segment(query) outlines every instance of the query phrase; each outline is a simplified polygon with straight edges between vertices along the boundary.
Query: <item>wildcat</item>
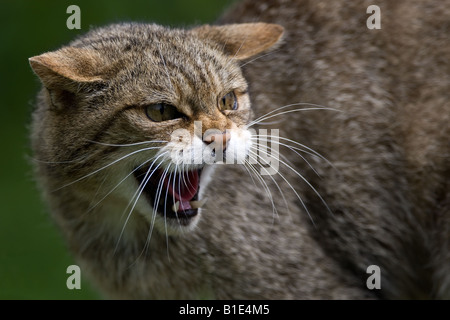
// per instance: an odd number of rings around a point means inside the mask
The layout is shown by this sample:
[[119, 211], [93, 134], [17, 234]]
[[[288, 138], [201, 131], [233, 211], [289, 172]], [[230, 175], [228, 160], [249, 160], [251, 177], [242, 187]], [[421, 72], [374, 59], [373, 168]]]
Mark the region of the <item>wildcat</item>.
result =
[[[201, 297], [254, 299], [375, 298], [450, 298], [450, 238], [449, 139], [450, 46], [448, 42], [450, 5], [435, 1], [376, 1], [381, 10], [381, 30], [369, 30], [366, 25], [368, 2], [284, 0], [240, 1], [221, 17], [216, 26], [201, 26], [183, 30], [149, 24], [123, 23], [95, 29], [58, 50], [30, 58], [30, 65], [43, 84], [32, 119], [31, 136], [36, 176], [54, 218], [83, 273], [88, 275], [106, 298], [164, 299]], [[367, 267], [379, 266], [380, 288], [369, 290]], [[269, 167], [260, 160], [270, 153], [280, 162], [275, 174], [265, 174]], [[202, 155], [220, 155], [234, 164], [207, 163]]]

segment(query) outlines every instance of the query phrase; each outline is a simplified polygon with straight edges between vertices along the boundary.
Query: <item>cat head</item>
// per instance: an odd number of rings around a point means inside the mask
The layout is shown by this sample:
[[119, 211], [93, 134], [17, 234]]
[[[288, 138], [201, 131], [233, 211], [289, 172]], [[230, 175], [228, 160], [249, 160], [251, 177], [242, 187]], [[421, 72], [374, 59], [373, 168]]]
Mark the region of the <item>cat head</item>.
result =
[[57, 190], [70, 188], [72, 193], [91, 202], [95, 194], [100, 207], [106, 202], [123, 203], [122, 211], [138, 212], [152, 223], [161, 224], [164, 231], [192, 228], [198, 220], [204, 200], [201, 195], [208, 182], [209, 172], [217, 161], [236, 162], [245, 158], [251, 146], [251, 135], [246, 125], [252, 116], [246, 82], [238, 63], [268, 49], [278, 42], [284, 30], [279, 24], [251, 23], [222, 26], [203, 26], [188, 30], [170, 29], [155, 25], [137, 24], [120, 24], [94, 30], [65, 47], [29, 59], [32, 68], [39, 77], [43, 85], [34, 126], [33, 148], [37, 158], [47, 163], [41, 174], [46, 175], [51, 187]]

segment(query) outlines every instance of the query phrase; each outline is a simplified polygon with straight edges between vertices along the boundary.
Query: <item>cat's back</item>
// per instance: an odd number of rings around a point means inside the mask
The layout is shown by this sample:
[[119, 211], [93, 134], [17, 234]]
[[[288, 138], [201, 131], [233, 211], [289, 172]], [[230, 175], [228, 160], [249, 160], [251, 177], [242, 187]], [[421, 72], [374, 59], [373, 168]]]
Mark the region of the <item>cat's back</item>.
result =
[[[284, 43], [278, 49], [244, 67], [256, 100], [254, 104], [257, 114], [270, 111], [274, 103], [279, 106], [301, 102], [312, 103], [347, 111], [345, 115], [321, 114], [319, 118], [352, 120], [352, 118], [360, 116], [371, 125], [379, 124], [378, 129], [394, 135], [395, 143], [402, 146], [405, 165], [420, 171], [427, 167], [443, 167], [450, 152], [448, 140], [450, 133], [450, 107], [448, 101], [450, 97], [450, 1], [427, 1], [423, 0], [403, 1], [377, 1], [375, 10], [372, 1], [329, 1], [272, 0], [260, 2], [244, 1], [222, 18], [221, 22], [264, 21], [277, 23], [285, 27]], [[371, 27], [376, 20], [378, 27]]]
[[[260, 21], [282, 24], [286, 30], [282, 44], [272, 52], [244, 66], [244, 72], [249, 82], [253, 106], [257, 116], [279, 107], [284, 111], [307, 107], [322, 106], [339, 110], [294, 112], [274, 120], [279, 121], [271, 127], [279, 128], [281, 135], [310, 146], [328, 159], [334, 166], [320, 160], [311, 160], [315, 171], [304, 161], [291, 152], [289, 158], [325, 199], [335, 214], [331, 217], [309, 187], [301, 191], [308, 196], [306, 202], [316, 223], [313, 233], [322, 247], [348, 270], [363, 275], [368, 265], [376, 264], [381, 267], [384, 286], [383, 295], [393, 297], [442, 297], [450, 294], [449, 266], [450, 194], [448, 179], [450, 175], [450, 105], [450, 41], [450, 1], [330, 1], [272, 0], [263, 2], [247, 1], [239, 3], [221, 19], [222, 23]], [[377, 12], [380, 29], [369, 29], [368, 24]], [[376, 11], [367, 9], [374, 4], [378, 5]]]
[[[285, 29], [283, 45], [279, 49], [265, 57], [249, 64], [247, 68], [249, 76], [253, 77], [253, 69], [257, 69], [258, 75], [273, 79], [272, 83], [278, 86], [283, 85], [280, 96], [304, 94], [319, 81], [329, 86], [320, 90], [337, 87], [356, 88], [365, 85], [362, 80], [381, 86], [394, 102], [417, 102], [417, 98], [422, 95], [430, 97], [448, 95], [450, 66], [447, 59], [450, 55], [450, 44], [448, 37], [450, 30], [450, 1], [427, 1], [423, 0], [401, 1], [377, 1], [376, 5], [370, 1], [316, 1], [294, 0], [272, 0], [258, 2], [246, 1], [240, 2], [219, 20], [222, 23], [250, 21], [268, 21], [282, 25]], [[346, 83], [338, 83], [341, 74], [353, 76], [347, 79]], [[254, 82], [255, 90], [262, 91], [258, 80]], [[317, 76], [310, 74], [311, 70], [317, 72]]]

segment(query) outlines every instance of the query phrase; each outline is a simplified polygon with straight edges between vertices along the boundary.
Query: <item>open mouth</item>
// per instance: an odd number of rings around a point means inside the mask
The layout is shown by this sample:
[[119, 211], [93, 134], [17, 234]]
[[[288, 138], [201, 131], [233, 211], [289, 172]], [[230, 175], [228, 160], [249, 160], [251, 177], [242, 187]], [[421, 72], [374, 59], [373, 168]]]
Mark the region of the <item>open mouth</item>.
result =
[[178, 220], [182, 224], [186, 224], [194, 217], [198, 214], [198, 209], [204, 205], [205, 201], [199, 201], [198, 196], [200, 187], [199, 185], [202, 169], [197, 169], [180, 172], [168, 172], [161, 169], [151, 170], [147, 169], [136, 170], [134, 174], [140, 186], [143, 186], [143, 192], [156, 211], [162, 216], [166, 218]]

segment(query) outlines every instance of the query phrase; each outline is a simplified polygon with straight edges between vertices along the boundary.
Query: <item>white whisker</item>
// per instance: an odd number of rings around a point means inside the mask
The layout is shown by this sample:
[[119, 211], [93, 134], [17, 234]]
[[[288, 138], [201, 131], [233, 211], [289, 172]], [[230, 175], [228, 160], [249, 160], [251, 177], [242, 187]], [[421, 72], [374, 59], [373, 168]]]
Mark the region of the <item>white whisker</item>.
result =
[[87, 141], [94, 144], [97, 144], [105, 146], [118, 147], [124, 147], [135, 146], [144, 144], [155, 143], [167, 143], [168, 141], [161, 140], [157, 140], [143, 141], [134, 143], [122, 144], [114, 144], [99, 142], [91, 140], [85, 140]]
[[[253, 159], [255, 159], [262, 169], [264, 169], [267, 174], [272, 180], [276, 186], [283, 199], [288, 211], [289, 211], [288, 206], [288, 204], [282, 191], [280, 187], [276, 181], [269, 172], [266, 167], [265, 167], [257, 161], [258, 157], [258, 156], [257, 152], [250, 151], [251, 154], [254, 155]], [[283, 157], [285, 156], [278, 152], [276, 152], [276, 155], [279, 156]], [[255, 144], [255, 146], [258, 146], [258, 144]], [[271, 154], [273, 150], [271, 148]], [[259, 147], [258, 150], [261, 150]], [[265, 154], [268, 155], [268, 153]]]
[[[166, 240], [166, 246], [167, 256], [170, 263], [169, 245], [168, 233], [167, 224], [167, 201], [169, 188], [166, 188], [165, 200], [164, 211], [164, 224]], [[170, 180], [170, 176], [168, 180], [169, 182]]]
[[123, 235], [125, 228], [138, 201], [146, 185], [149, 181], [151, 177], [161, 165], [161, 161], [152, 171], [152, 167], [158, 159], [162, 156], [168, 152], [164, 152], [154, 159], [152, 163], [147, 170], [147, 171], [138, 188], [134, 194], [131, 198], [130, 201], [124, 210], [123, 215], [127, 210], [130, 206], [132, 202], [133, 204], [126, 218], [123, 226], [118, 238], [115, 251], [116, 250], [121, 239]]
[[[154, 203], [153, 210], [152, 223], [146, 243], [147, 244], [149, 245], [154, 226], [154, 222], [156, 218], [157, 214], [157, 210], [162, 193], [167, 174], [170, 174], [169, 178], [166, 180], [168, 181], [170, 180], [170, 176], [172, 175], [172, 172], [168, 172], [170, 171], [170, 165], [164, 169], [163, 173], [160, 178], [157, 188]], [[164, 220], [165, 224], [166, 242], [166, 249], [169, 260], [170, 262], [169, 247], [168, 234], [167, 229], [166, 212], [167, 202], [168, 188], [166, 188], [165, 200], [164, 207]]]
[[[182, 172], [178, 172], [180, 170], [177, 164], [176, 167], [174, 171], [173, 183], [172, 188], [175, 193], [175, 186], [176, 182], [175, 180], [177, 176], [177, 172], [178, 174], [179, 181], [182, 174]], [[180, 224], [178, 213], [179, 212], [175, 212], [175, 213], [177, 220], [178, 224]], [[181, 194], [180, 185], [180, 183], [179, 182], [178, 189], [178, 194]], [[174, 199], [173, 201], [175, 204], [176, 198], [175, 200], [175, 195], [173, 194]], [[180, 200], [180, 204], [181, 206], [181, 202]]]
[[326, 202], [316, 189], [312, 186], [310, 182], [301, 174], [286, 162], [280, 159], [277, 160], [279, 161], [287, 167], [305, 182], [313, 191], [319, 198], [325, 206], [330, 213], [333, 214], [331, 210]]
[[53, 192], [58, 191], [73, 184], [85, 179], [109, 167], [131, 156], [140, 152], [156, 149], [160, 149], [160, 147], [147, 147], [149, 148], [145, 148], [134, 151], [119, 158], [104, 166], [100, 168], [95, 170], [92, 172], [77, 179], [58, 188], [54, 190], [53, 191]]
[[[307, 163], [307, 164], [313, 171], [316, 175], [320, 176], [318, 172], [315, 169], [305, 157], [299, 153], [299, 151], [313, 156], [317, 156], [316, 155], [312, 153], [297, 147], [291, 146], [287, 144], [278, 141], [266, 139], [260, 139], [264, 137], [265, 136], [258, 136], [258, 138], [254, 137], [250, 138], [259, 142], [254, 143], [257, 146], [261, 146], [263, 147], [257, 149], [263, 150], [261, 149], [266, 148], [270, 149], [270, 151], [272, 154], [275, 150], [269, 146], [260, 144], [259, 141], [263, 141], [268, 142], [274, 143], [287, 148], [293, 152], [297, 155], [304, 161]], [[292, 165], [294, 165], [287, 158], [287, 157], [278, 151], [277, 150], [275, 156], [280, 156]]]
[[[256, 168], [246, 160], [244, 161], [255, 175], [257, 179], [258, 179], [265, 190], [266, 194], [267, 194], [272, 205], [272, 208], [273, 216], [277, 216], [278, 217], [279, 215], [274, 202], [272, 194], [270, 191], [270, 189], [267, 184], [259, 173], [257, 169], [256, 171]], [[251, 154], [249, 154], [250, 159], [251, 158]]]
[[[278, 174], [288, 185], [294, 193], [299, 200], [302, 206], [305, 210], [313, 225], [315, 226], [314, 220], [311, 215], [306, 205], [301, 197], [292, 185], [283, 175], [278, 172]], [[258, 154], [257, 157], [260, 157]], [[294, 172], [296, 172], [295, 169]]]
[[[252, 126], [268, 119], [282, 115], [288, 114], [288, 113], [304, 111], [319, 110], [327, 110], [336, 111], [340, 112], [340, 110], [315, 104], [309, 103], [294, 103], [296, 104], [291, 104], [280, 107], [270, 111], [247, 124], [246, 127], [248, 128]], [[299, 108], [291, 110], [289, 110], [277, 113], [275, 113], [279, 111], [288, 108], [296, 106], [312, 106], [308, 108]]]
[[257, 57], [245, 62], [246, 63], [241, 64], [240, 67], [241, 68], [248, 64], [249, 64], [257, 60], [270, 55], [279, 51], [281, 50], [279, 49], [275, 50], [274, 50], [262, 55], [258, 56]]
[[86, 213], [90, 212], [92, 210], [105, 199], [115, 190], [129, 177], [135, 172], [138, 170], [150, 161], [152, 160], [150, 159], [149, 159], [134, 169], [128, 174], [119, 182], [104, 196], [94, 205], [90, 207], [88, 211]]
[[[301, 152], [306, 153], [310, 155], [318, 157], [323, 160], [329, 165], [334, 168], [335, 168], [333, 164], [331, 162], [318, 152], [311, 148], [294, 140], [280, 136], [266, 135], [258, 135], [258, 137], [264, 137], [271, 138], [269, 141], [272, 143], [280, 143], [278, 144], [283, 145], [286, 147], [294, 149]], [[275, 141], [278, 139], [289, 142], [298, 146], [300, 147], [291, 146]]]

